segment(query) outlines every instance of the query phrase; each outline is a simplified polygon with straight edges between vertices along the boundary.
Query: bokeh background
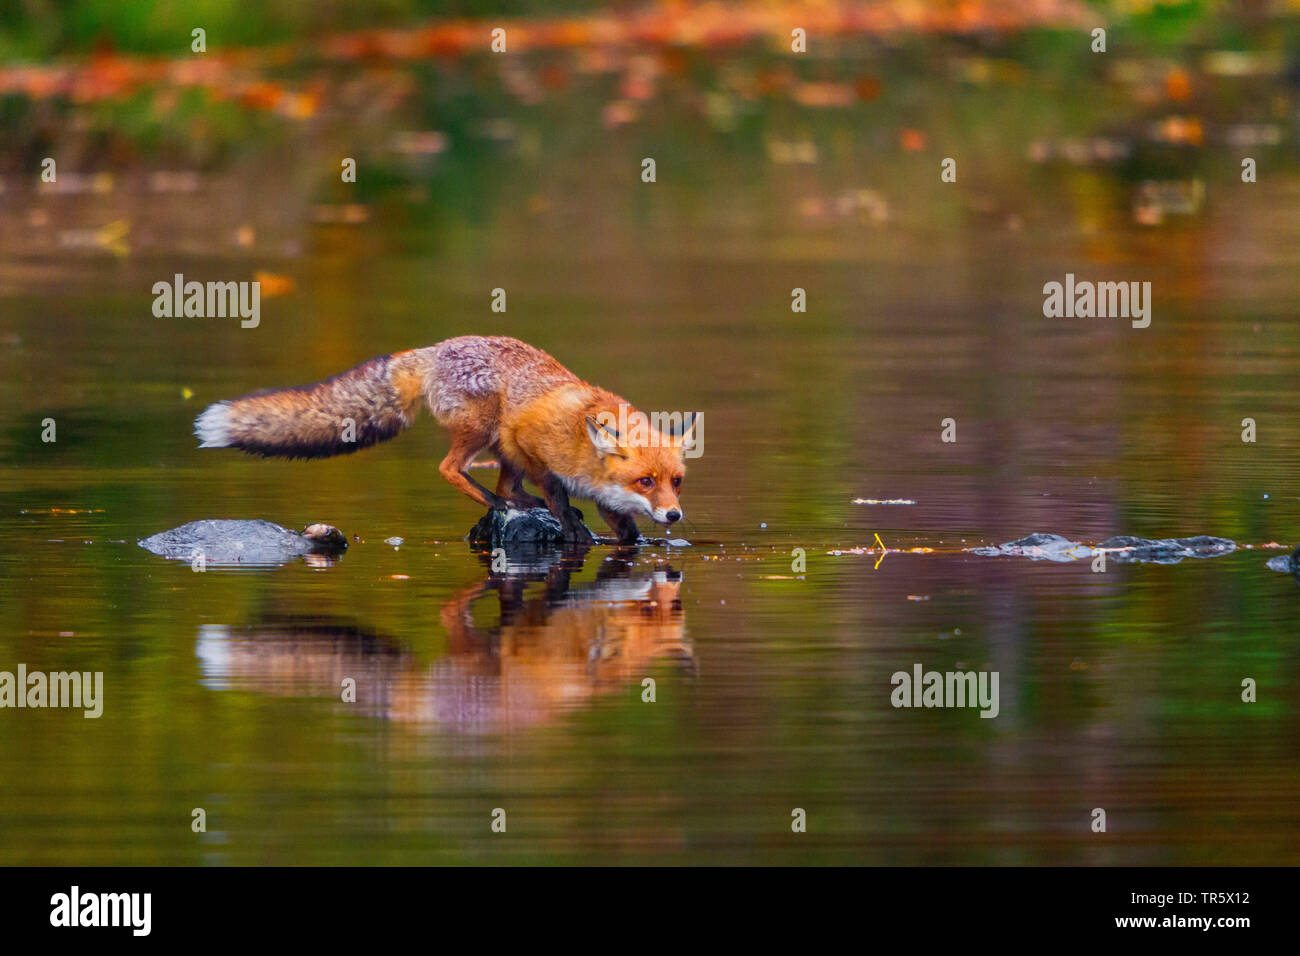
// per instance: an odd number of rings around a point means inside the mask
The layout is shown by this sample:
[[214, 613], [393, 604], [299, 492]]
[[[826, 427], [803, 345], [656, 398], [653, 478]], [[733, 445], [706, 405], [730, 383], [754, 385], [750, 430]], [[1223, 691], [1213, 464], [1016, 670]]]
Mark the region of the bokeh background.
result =
[[[106, 713], [0, 710], [0, 863], [1295, 863], [1297, 840], [1297, 584], [1264, 564], [1298, 543], [1300, 5], [1287, 2], [552, 2], [20, 0], [0, 11], [0, 670], [103, 670]], [[647, 409], [702, 409], [707, 433], [682, 495], [691, 547], [592, 553], [498, 576], [461, 540], [479, 513], [436, 475], [446, 442], [428, 418], [396, 442], [337, 460], [279, 463], [196, 449], [190, 423], [208, 401], [320, 379], [369, 357], [466, 333], [515, 334]], [[341, 562], [195, 571], [141, 551], [136, 539], [197, 518], [265, 518], [293, 527], [328, 520], [355, 539]], [[1239, 542], [1233, 555], [1172, 565], [1062, 565], [966, 554], [1034, 531], [1085, 540], [1211, 534]], [[891, 708], [889, 675], [917, 664], [1000, 671], [1001, 716]], [[1087, 279], [1153, 283], [1153, 322], [1042, 317], [1042, 286], [1070, 272]], [[178, 273], [193, 281], [262, 281], [261, 322], [154, 317], [152, 287]], [[358, 704], [338, 702], [342, 676], [358, 679]], [[808, 833], [790, 832], [792, 808], [808, 810]], [[509, 812], [508, 834], [489, 831], [495, 807]], [[1108, 833], [1090, 831], [1094, 807], [1108, 810]], [[1240, 701], [1244, 677], [1259, 682], [1258, 703]], [[192, 808], [206, 808], [208, 832], [191, 832]], [[507, 53], [489, 51], [493, 28], [506, 29]], [[657, 702], [642, 702], [643, 677], [658, 680]]]

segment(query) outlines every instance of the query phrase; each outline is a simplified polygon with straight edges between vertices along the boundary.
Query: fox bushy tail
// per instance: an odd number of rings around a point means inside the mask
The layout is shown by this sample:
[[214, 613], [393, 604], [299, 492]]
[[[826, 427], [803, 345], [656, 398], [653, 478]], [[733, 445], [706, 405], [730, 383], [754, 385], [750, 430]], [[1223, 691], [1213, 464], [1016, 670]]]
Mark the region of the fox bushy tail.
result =
[[423, 348], [374, 358], [318, 383], [277, 390], [267, 390], [209, 406], [196, 420], [194, 430], [202, 448], [230, 447], [266, 457], [311, 458], [348, 454], [391, 438], [413, 423], [425, 391], [428, 363]]

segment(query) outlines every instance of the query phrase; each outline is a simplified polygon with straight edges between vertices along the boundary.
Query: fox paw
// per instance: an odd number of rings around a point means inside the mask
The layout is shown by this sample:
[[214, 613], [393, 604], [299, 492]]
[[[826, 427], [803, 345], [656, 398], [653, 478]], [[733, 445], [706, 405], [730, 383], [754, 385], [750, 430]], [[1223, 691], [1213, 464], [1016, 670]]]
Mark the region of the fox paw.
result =
[[595, 544], [595, 538], [585, 524], [582, 514], [578, 509], [570, 507], [566, 515], [566, 519], [563, 523], [565, 539], [568, 541], [587, 544]]

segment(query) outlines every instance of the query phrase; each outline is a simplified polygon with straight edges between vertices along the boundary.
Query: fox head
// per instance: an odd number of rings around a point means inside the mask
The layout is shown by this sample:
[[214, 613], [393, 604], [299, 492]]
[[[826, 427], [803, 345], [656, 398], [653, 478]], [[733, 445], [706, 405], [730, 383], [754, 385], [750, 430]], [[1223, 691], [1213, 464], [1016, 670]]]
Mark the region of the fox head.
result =
[[622, 406], [619, 415], [606, 411], [586, 419], [587, 435], [597, 454], [598, 472], [589, 493], [598, 504], [615, 513], [644, 516], [666, 527], [683, 518], [679, 496], [685, 472], [684, 447], [691, 438], [699, 419], [693, 412], [686, 422], [678, 421], [665, 433], [652, 426], [645, 414]]

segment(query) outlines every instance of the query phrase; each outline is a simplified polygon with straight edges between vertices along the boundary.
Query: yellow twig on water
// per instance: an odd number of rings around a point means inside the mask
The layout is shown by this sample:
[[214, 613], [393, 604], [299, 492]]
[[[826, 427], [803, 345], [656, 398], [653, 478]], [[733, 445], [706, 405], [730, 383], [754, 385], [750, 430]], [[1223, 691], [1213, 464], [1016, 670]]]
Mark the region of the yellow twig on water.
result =
[[125, 239], [130, 230], [130, 223], [126, 220], [120, 219], [109, 223], [100, 229], [96, 235], [97, 243], [118, 257], [125, 257], [131, 249]]

